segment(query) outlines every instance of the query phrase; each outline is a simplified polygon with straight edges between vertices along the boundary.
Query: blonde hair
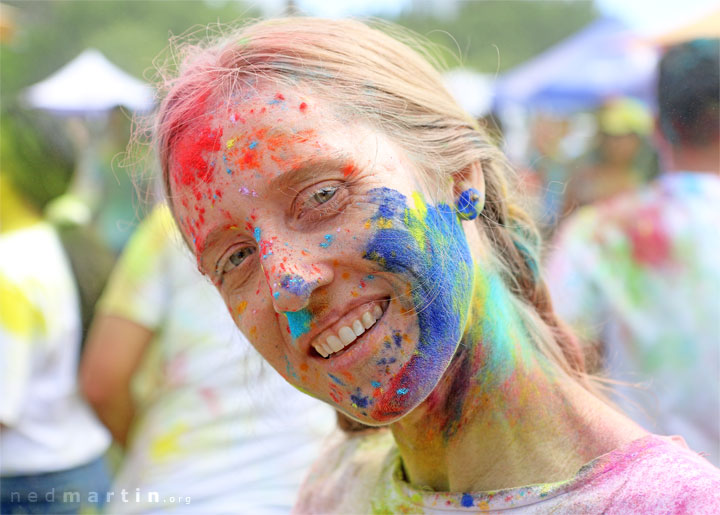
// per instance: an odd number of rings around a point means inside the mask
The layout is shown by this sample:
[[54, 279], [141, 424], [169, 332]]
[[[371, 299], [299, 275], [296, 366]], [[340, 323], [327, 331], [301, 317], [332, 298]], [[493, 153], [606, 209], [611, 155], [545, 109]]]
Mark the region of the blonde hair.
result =
[[330, 101], [383, 131], [406, 150], [428, 183], [439, 191], [447, 189], [452, 174], [481, 166], [485, 182], [485, 207], [476, 223], [479, 233], [492, 252], [493, 260], [534, 343], [543, 354], [567, 373], [587, 385], [583, 354], [578, 343], [555, 315], [548, 292], [539, 272], [540, 236], [532, 220], [514, 199], [508, 184], [513, 172], [505, 157], [475, 120], [462, 110], [444, 87], [440, 73], [429, 63], [430, 55], [417, 38], [394, 26], [385, 23], [382, 31], [355, 20], [330, 20], [310, 18], [286, 18], [253, 23], [209, 46], [185, 45], [178, 77], [165, 81], [166, 93], [158, 114], [155, 130], [158, 154], [163, 171], [166, 194], [170, 195], [169, 162], [177, 136], [202, 114], [201, 108], [209, 98], [220, 99], [263, 81], [290, 86], [309, 87], [319, 97]]

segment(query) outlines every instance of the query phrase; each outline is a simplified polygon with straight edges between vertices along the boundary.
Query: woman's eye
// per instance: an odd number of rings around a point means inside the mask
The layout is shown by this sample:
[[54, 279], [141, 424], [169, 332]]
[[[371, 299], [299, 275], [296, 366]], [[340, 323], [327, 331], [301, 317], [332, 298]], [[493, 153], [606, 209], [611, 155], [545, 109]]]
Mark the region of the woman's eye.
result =
[[226, 273], [229, 272], [244, 262], [247, 257], [255, 253], [256, 249], [253, 247], [244, 247], [235, 252], [228, 258], [223, 267], [222, 273]]
[[338, 187], [328, 186], [322, 188], [318, 190], [313, 194], [313, 198], [318, 204], [322, 204], [327, 202], [334, 196], [338, 189]]

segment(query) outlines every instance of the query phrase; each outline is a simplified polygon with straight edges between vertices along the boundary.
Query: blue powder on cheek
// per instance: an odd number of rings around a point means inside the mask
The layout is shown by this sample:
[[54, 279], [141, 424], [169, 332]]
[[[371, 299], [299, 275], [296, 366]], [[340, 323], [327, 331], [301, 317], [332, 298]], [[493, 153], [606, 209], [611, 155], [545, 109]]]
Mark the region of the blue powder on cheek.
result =
[[[405, 196], [394, 190], [379, 188], [370, 192], [372, 201], [379, 205], [373, 221], [392, 213], [392, 226], [378, 225], [366, 248], [364, 257], [379, 264], [384, 270], [405, 276], [411, 287], [412, 297], [420, 331], [417, 352], [408, 363], [403, 377], [396, 377], [398, 404], [383, 406], [384, 413], [378, 415], [389, 415], [402, 412], [406, 403], [411, 403], [415, 395], [399, 394], [407, 387], [435, 383], [434, 378], [442, 372], [454, 353], [461, 337], [472, 288], [472, 260], [465, 237], [454, 210], [447, 205], [427, 206], [423, 212], [407, 209]], [[418, 394], [427, 393], [421, 388], [412, 388]]]
[[[424, 220], [411, 220], [411, 223], [423, 224], [422, 231], [427, 240], [424, 248], [420, 248], [403, 221], [393, 224], [392, 228], [378, 230], [367, 246], [365, 258], [377, 262], [387, 271], [406, 275], [412, 284], [413, 301], [419, 320], [421, 341], [418, 350], [422, 352], [428, 346], [437, 347], [439, 343], [450, 341], [457, 343], [460, 337], [460, 315], [453, 305], [456, 292], [465, 293], [469, 302], [470, 273], [472, 262], [465, 238], [453, 209], [446, 205], [441, 204], [436, 207], [428, 206]], [[384, 187], [371, 192], [379, 206], [378, 212], [394, 212], [398, 217], [401, 212], [400, 207], [406, 205], [406, 198], [398, 192]]]
[[292, 312], [284, 312], [287, 319], [292, 338], [296, 339], [305, 334], [310, 330], [310, 326], [312, 319], [312, 314], [306, 309], [301, 309], [303, 310]]
[[258, 242], [259, 242], [261, 238], [261, 230], [259, 227], [255, 227], [254, 230], [254, 237], [257, 243]]

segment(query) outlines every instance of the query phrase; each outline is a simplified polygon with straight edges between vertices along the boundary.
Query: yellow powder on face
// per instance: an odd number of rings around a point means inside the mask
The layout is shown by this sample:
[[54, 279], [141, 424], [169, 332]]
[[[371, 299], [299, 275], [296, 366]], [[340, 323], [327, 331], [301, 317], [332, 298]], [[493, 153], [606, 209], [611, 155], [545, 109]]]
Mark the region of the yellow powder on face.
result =
[[392, 228], [392, 222], [391, 220], [386, 218], [381, 217], [376, 220], [377, 226], [380, 229], [388, 229]]

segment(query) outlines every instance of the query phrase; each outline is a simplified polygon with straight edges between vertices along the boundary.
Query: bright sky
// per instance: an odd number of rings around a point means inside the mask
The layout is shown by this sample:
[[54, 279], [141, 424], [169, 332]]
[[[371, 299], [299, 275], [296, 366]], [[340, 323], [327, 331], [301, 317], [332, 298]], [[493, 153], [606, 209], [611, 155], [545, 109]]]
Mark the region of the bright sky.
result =
[[[595, 0], [600, 12], [618, 17], [639, 31], [650, 33], [666, 30], [694, 20], [707, 12], [720, 8], [720, 0]], [[412, 5], [412, 0], [295, 0], [297, 4], [305, 13], [330, 17], [376, 14], [389, 15], [396, 14]], [[287, 0], [263, 0], [253, 2], [275, 11], [273, 14], [279, 14]], [[441, 4], [453, 0], [426, 0], [427, 3]]]

